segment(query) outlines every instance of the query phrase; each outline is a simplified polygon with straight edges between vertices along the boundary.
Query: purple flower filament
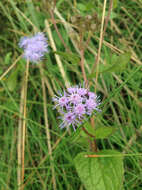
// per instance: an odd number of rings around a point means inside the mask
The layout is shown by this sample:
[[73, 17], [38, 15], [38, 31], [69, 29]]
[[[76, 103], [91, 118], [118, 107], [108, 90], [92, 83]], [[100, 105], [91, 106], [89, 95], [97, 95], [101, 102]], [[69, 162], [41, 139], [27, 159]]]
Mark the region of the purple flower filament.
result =
[[99, 111], [98, 105], [99, 107], [100, 103], [96, 94], [92, 92], [88, 91], [90, 90], [84, 87], [81, 87], [81, 85], [78, 86], [70, 87], [65, 91], [64, 90], [64, 94], [59, 93], [59, 96], [55, 96], [54, 95], [53, 100], [55, 104], [54, 108], [58, 107], [59, 108], [58, 111], [59, 111], [61, 115], [60, 119], [61, 117], [62, 122], [59, 127], [62, 128], [66, 128], [68, 129], [71, 125], [75, 131], [77, 126], [81, 125], [83, 121], [95, 111]]

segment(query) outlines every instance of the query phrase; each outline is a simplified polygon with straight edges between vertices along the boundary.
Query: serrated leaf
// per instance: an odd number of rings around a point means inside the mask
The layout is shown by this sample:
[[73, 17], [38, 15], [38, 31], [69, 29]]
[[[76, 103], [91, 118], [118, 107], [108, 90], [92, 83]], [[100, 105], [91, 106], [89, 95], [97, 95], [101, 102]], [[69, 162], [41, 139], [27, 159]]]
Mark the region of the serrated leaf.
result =
[[[131, 53], [129, 52], [122, 54], [117, 57], [114, 56], [113, 64], [111, 65], [102, 65], [99, 69], [99, 73], [114, 72], [121, 72], [125, 70], [127, 65], [129, 62], [131, 57]], [[95, 72], [91, 74], [87, 77], [90, 78], [94, 78], [94, 77], [96, 74], [96, 72]]]
[[74, 161], [77, 172], [80, 178], [86, 189], [87, 190], [122, 190], [123, 188], [123, 177], [124, 173], [123, 162], [123, 157], [117, 156], [119, 154], [120, 156], [120, 153], [116, 151], [112, 150], [105, 150], [98, 153], [96, 154], [101, 155], [110, 155], [110, 157], [101, 157], [91, 158], [87, 158], [84, 156], [91, 153], [89, 153], [83, 152], [78, 154], [75, 158]]
[[87, 130], [89, 134], [93, 135], [95, 139], [102, 139], [106, 138], [112, 134], [115, 130], [115, 128], [110, 126], [108, 127], [105, 126], [99, 127], [96, 129], [93, 128], [90, 123], [89, 124], [88, 122], [84, 124], [85, 129]]
[[122, 54], [119, 56], [118, 57], [112, 66], [106, 70], [104, 71], [107, 72], [123, 72], [121, 71], [125, 70], [126, 67], [129, 62], [131, 57], [131, 53], [129, 52]]
[[109, 127], [111, 126], [107, 127], [100, 127], [95, 130], [95, 135], [96, 139], [102, 139], [106, 138], [111, 135], [113, 135], [111, 134], [115, 131], [114, 127]]
[[120, 69], [122, 69], [122, 72], [124, 70], [129, 62], [131, 57], [131, 53], [129, 52], [125, 52], [127, 53], [122, 54], [119, 56], [117, 61], [119, 62], [117, 63], [122, 63], [120, 65]]

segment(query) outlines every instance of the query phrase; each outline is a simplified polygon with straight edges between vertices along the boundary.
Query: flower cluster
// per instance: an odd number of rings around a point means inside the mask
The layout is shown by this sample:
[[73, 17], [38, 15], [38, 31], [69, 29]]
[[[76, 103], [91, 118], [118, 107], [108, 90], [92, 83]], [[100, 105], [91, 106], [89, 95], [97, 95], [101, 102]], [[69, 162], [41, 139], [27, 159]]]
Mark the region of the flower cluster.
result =
[[24, 53], [23, 56], [25, 59], [30, 61], [36, 63], [41, 60], [41, 59], [48, 50], [47, 38], [45, 37], [43, 33], [40, 32], [31, 37], [22, 37], [19, 43], [19, 47], [24, 49]]
[[64, 128], [65, 127], [69, 128], [69, 126], [72, 126], [74, 130], [78, 126], [89, 116], [96, 110], [97, 111], [99, 111], [98, 107], [100, 104], [100, 103], [96, 94], [92, 92], [90, 92], [88, 88], [81, 87], [81, 85], [77, 86], [75, 86], [67, 88], [67, 90], [62, 93], [59, 93], [59, 96], [54, 96], [53, 98], [53, 102], [54, 100], [55, 104], [54, 108], [58, 107], [58, 111], [59, 111], [61, 115], [60, 120], [61, 118], [62, 122], [60, 125], [60, 128]]

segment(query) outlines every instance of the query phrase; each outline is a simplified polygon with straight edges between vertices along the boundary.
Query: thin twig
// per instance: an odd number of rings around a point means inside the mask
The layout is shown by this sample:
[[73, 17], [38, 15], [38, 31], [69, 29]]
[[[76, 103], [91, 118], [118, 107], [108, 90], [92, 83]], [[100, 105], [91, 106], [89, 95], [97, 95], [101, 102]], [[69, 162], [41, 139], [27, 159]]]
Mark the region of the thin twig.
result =
[[87, 40], [85, 41], [84, 48], [84, 52], [85, 50], [88, 46], [91, 38], [92, 37], [91, 32], [89, 32]]
[[46, 90], [45, 86], [44, 75], [42, 65], [39, 65], [40, 72], [41, 76], [42, 87], [43, 99], [44, 116], [46, 133], [47, 139], [48, 151], [50, 158], [51, 167], [52, 175], [53, 185], [53, 189], [55, 190], [57, 189], [56, 185], [55, 172], [53, 164], [52, 150], [51, 143], [51, 138], [49, 130], [48, 117], [46, 105], [47, 105], [46, 98]]
[[54, 144], [52, 150], [56, 149], [56, 148], [60, 142], [64, 137], [67, 133], [67, 131], [65, 131], [61, 137], [57, 139], [57, 140]]
[[61, 35], [56, 24], [55, 18], [54, 17], [54, 13], [52, 9], [49, 11], [49, 12], [51, 16], [51, 20], [58, 35], [64, 46], [69, 53], [70, 51], [68, 47], [64, 41], [64, 40]]
[[125, 154], [121, 153], [123, 154], [114, 154], [110, 155], [112, 154], [108, 155], [107, 154], [105, 155], [84, 155], [84, 157], [89, 158], [97, 158], [102, 157], [100, 158], [107, 157], [125, 157], [138, 156], [142, 156], [142, 153], [134, 153], [130, 154], [132, 153], [128, 154]]
[[11, 66], [0, 76], [0, 80], [2, 80], [9, 71], [13, 68], [14, 68], [14, 67], [20, 59], [21, 57], [20, 55]]
[[89, 136], [95, 138], [95, 136], [89, 133], [85, 128], [86, 127], [82, 127], [83, 131]]

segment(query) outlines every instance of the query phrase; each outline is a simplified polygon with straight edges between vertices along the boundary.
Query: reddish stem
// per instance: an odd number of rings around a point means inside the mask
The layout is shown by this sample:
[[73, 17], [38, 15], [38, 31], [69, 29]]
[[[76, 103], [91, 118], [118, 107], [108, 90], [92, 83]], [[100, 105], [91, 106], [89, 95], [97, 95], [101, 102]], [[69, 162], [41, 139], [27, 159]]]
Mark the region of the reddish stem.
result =
[[54, 16], [53, 10], [50, 10], [51, 19], [55, 29], [58, 35], [58, 36], [62, 42], [64, 46], [67, 51], [70, 51], [65, 42], [64, 41], [64, 40], [61, 35], [58, 29]]
[[87, 131], [84, 127], [82, 127], [83, 131], [89, 136], [95, 138], [95, 136], [94, 136]]

